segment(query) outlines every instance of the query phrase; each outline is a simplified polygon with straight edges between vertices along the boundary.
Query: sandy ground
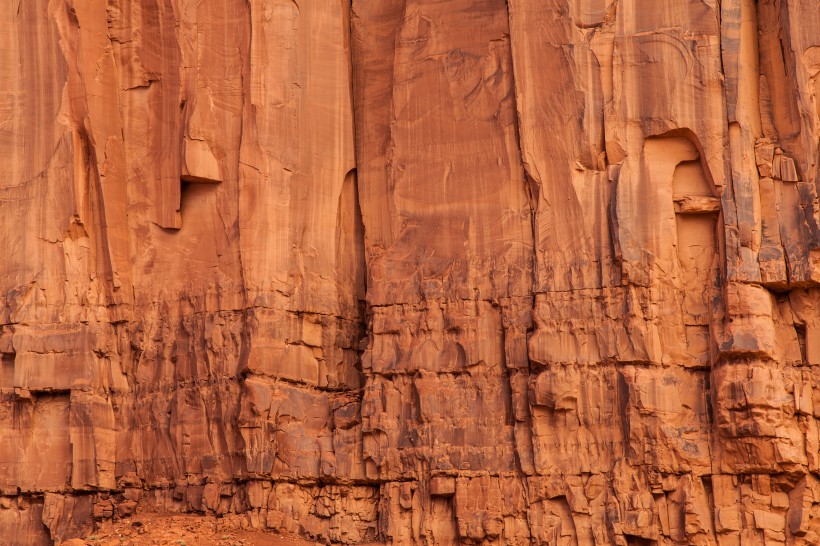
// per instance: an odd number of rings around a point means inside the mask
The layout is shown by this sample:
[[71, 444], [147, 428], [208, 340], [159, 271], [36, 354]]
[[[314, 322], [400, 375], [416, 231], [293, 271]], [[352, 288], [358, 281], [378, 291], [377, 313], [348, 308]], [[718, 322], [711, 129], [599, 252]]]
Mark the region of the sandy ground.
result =
[[83, 539], [74, 539], [61, 543], [64, 546], [314, 546], [321, 543], [308, 541], [297, 537], [259, 530], [247, 529], [239, 529], [235, 521], [218, 519], [211, 517], [192, 515], [141, 513], [129, 518], [103, 524], [97, 531]]

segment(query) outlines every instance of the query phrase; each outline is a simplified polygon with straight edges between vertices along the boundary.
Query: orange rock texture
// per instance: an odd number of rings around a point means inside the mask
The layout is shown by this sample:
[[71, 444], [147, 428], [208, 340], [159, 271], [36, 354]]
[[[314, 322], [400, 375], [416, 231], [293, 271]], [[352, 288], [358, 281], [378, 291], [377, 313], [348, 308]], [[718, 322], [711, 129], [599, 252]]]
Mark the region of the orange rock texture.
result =
[[820, 11], [817, 0], [3, 0], [0, 4], [0, 220], [0, 545], [37, 546], [88, 534], [101, 521], [129, 516], [142, 507], [246, 519], [249, 525], [333, 543], [549, 545], [817, 545], [820, 541]]

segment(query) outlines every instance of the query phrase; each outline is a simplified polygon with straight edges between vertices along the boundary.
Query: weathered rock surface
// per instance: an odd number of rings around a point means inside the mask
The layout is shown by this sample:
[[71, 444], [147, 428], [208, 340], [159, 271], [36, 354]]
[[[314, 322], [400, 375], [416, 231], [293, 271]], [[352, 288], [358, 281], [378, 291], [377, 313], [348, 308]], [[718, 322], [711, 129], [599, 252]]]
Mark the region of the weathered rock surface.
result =
[[661, 545], [819, 544], [820, 527], [820, 9], [814, 0], [7, 0], [0, 3], [3, 54], [0, 66], [0, 251], [0, 545], [34, 545], [86, 536], [99, 521], [128, 517], [141, 507], [244, 518], [250, 525], [337, 543]]

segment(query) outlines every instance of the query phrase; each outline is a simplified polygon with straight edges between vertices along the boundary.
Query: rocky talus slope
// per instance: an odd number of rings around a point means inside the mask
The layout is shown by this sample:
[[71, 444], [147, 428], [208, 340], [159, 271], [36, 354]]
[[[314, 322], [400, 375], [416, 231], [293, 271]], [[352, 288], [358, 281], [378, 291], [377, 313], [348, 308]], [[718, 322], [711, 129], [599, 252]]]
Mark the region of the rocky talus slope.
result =
[[551, 545], [817, 545], [820, 541], [820, 10], [817, 0], [1, 0], [0, 31], [0, 545], [38, 546], [88, 535], [99, 524], [145, 509], [243, 518], [250, 526], [332, 543]]

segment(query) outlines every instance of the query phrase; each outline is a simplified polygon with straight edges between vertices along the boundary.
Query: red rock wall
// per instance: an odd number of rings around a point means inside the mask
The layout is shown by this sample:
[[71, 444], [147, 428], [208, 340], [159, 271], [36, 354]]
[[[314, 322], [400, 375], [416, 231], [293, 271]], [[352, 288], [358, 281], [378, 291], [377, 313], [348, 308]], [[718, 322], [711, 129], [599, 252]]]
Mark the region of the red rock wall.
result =
[[0, 4], [4, 62], [0, 63], [0, 219], [0, 320], [0, 545], [39, 545], [89, 532], [98, 520], [129, 515], [139, 507], [246, 516], [252, 525], [340, 543], [613, 545], [674, 544], [818, 544], [820, 535], [820, 11], [813, 0], [9, 0]]

